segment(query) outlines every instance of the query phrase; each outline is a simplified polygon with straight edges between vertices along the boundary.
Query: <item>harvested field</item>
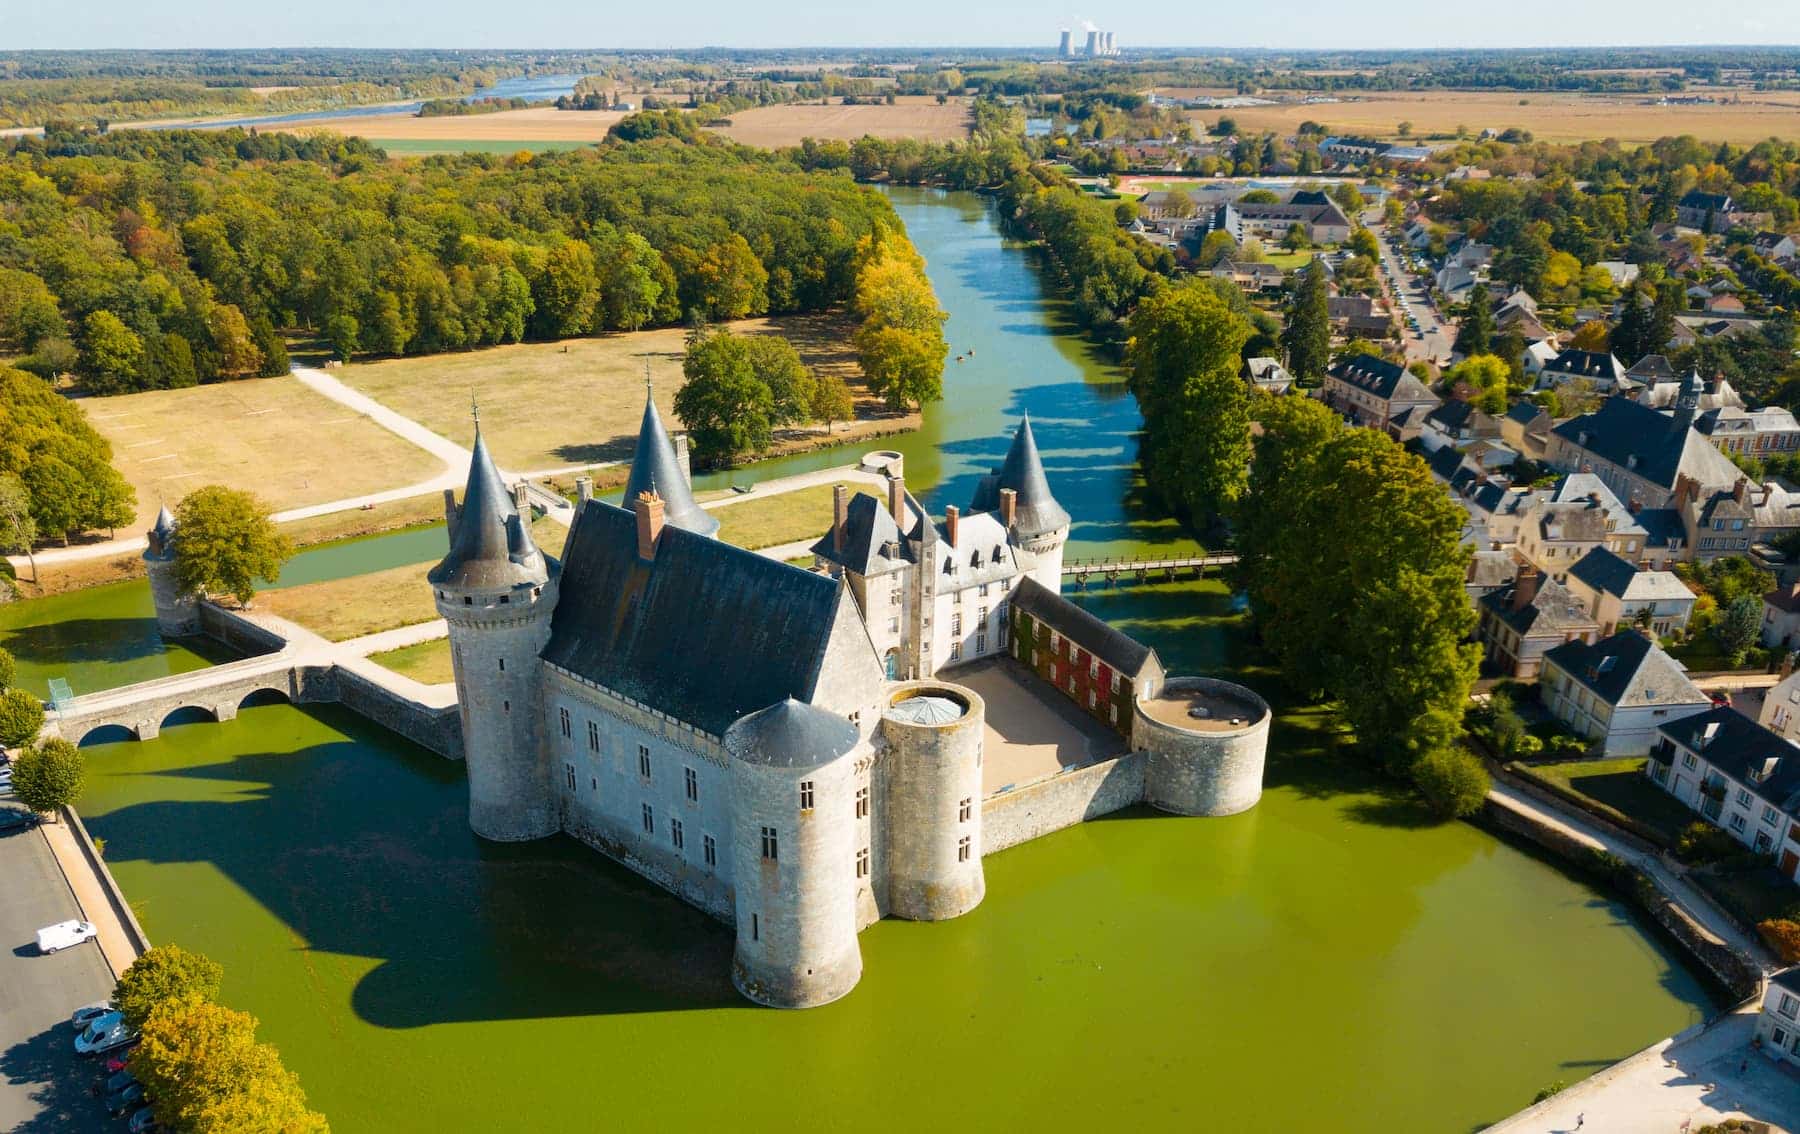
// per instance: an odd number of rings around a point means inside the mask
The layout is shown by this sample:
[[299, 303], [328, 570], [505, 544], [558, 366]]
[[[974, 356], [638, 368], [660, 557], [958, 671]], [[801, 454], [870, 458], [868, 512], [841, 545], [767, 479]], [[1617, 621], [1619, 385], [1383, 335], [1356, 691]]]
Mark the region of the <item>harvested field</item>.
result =
[[1515, 127], [1531, 131], [1538, 140], [1561, 142], [1612, 139], [1637, 145], [1665, 136], [1692, 134], [1707, 141], [1754, 142], [1773, 136], [1790, 138], [1800, 134], [1800, 92], [1743, 92], [1736, 103], [1666, 106], [1644, 105], [1645, 95], [1601, 95], [1483, 91], [1433, 91], [1425, 92], [1380, 92], [1348, 97], [1341, 103], [1286, 104], [1191, 112], [1190, 117], [1210, 124], [1222, 116], [1232, 118], [1242, 130], [1293, 132], [1305, 120], [1317, 121], [1336, 133], [1355, 133], [1395, 139], [1399, 122], [1409, 121], [1414, 139], [1427, 140], [1433, 135], [1453, 133], [1460, 124], [1474, 134], [1488, 128], [1499, 130]]
[[431, 589], [425, 582], [426, 564], [413, 564], [377, 572], [257, 593], [252, 608], [271, 613], [307, 628], [332, 641], [343, 641], [395, 628], [431, 621], [438, 617]]
[[607, 129], [627, 115], [617, 111], [561, 111], [549, 106], [483, 114], [419, 117], [412, 113], [354, 115], [284, 124], [280, 128], [303, 134], [326, 132], [370, 138], [410, 140], [527, 141], [597, 142], [606, 136]]
[[767, 148], [798, 144], [803, 138], [852, 140], [868, 135], [880, 138], [916, 138], [935, 142], [966, 139], [969, 127], [969, 108], [957, 100], [939, 106], [933, 96], [910, 96], [898, 98], [896, 105], [840, 105], [794, 104], [754, 108], [731, 115], [731, 125], [716, 130], [734, 141]]
[[80, 400], [89, 420], [113, 444], [115, 465], [137, 491], [137, 513], [131, 531], [147, 529], [163, 499], [172, 506], [190, 490], [213, 482], [254, 492], [277, 511], [352, 497], [429, 480], [442, 470], [436, 458], [347, 409], [310, 391], [290, 376]]
[[[484, 433], [500, 464], [510, 471], [533, 472], [630, 459], [643, 409], [645, 363], [649, 364], [659, 408], [674, 429], [673, 398], [682, 383], [681, 362], [685, 329], [680, 327], [357, 364], [333, 371], [345, 382], [400, 413], [461, 444], [473, 443], [469, 406], [471, 390], [481, 398]], [[829, 314], [739, 321], [730, 326], [738, 333], [778, 333], [788, 338], [815, 372], [838, 372], [857, 394], [857, 421], [833, 428], [830, 443], [918, 428], [919, 414], [894, 414], [867, 391], [849, 343], [850, 324], [841, 314]], [[816, 447], [827, 438], [821, 425], [778, 434], [776, 453]]]

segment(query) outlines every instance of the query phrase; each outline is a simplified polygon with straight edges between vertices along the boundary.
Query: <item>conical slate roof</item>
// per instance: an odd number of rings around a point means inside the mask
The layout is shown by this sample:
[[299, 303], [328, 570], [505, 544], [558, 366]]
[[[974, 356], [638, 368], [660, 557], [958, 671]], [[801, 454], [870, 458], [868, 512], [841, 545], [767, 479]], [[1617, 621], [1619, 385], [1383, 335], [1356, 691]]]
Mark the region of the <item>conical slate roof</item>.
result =
[[730, 727], [724, 739], [728, 749], [736, 759], [765, 767], [807, 769], [822, 766], [848, 753], [860, 739], [857, 728], [838, 715], [797, 700], [791, 697], [741, 718]]
[[543, 582], [547, 576], [543, 558], [529, 537], [528, 524], [520, 517], [511, 495], [507, 492], [477, 424], [469, 476], [447, 557], [427, 576], [432, 583], [456, 587], [493, 588]]
[[173, 554], [173, 540], [176, 524], [165, 503], [160, 506], [152, 528], [147, 534], [147, 557], [171, 558]]
[[1055, 499], [1049, 486], [1027, 413], [1003, 463], [994, 474], [983, 478], [977, 489], [971, 508], [974, 513], [998, 511], [1001, 489], [1012, 489], [1017, 493], [1014, 529], [1021, 539], [1031, 539], [1070, 526], [1070, 516]]
[[713, 536], [719, 528], [719, 521], [700, 507], [694, 499], [686, 477], [676, 462], [673, 445], [656, 408], [653, 397], [648, 396], [622, 504], [628, 511], [634, 509], [634, 502], [646, 491], [654, 491], [664, 501], [664, 522], [706, 536]]

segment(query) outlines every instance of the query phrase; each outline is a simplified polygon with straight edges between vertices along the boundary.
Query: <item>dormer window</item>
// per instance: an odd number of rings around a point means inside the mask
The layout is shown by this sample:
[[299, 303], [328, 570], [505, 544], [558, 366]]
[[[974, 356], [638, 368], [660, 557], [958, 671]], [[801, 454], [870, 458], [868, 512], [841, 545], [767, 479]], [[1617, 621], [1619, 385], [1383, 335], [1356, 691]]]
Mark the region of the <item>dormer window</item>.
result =
[[981, 565], [981, 559], [979, 549], [972, 553], [970, 563], [971, 569], [979, 569]]

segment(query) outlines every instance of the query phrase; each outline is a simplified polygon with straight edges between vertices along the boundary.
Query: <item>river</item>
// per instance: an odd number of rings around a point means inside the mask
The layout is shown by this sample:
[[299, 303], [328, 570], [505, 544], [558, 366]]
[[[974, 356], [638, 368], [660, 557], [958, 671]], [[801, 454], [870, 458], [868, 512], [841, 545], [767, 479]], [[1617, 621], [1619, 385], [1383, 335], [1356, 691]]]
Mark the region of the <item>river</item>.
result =
[[[340, 710], [251, 706], [235, 722], [167, 727], [157, 741], [93, 747], [84, 814], [152, 939], [200, 948], [226, 965], [225, 998], [254, 1014], [339, 1132], [618, 1126], [1065, 1128], [1138, 1125], [1377, 1132], [1468, 1130], [1519, 1108], [1550, 1081], [1576, 1079], [1696, 1020], [1713, 1008], [1705, 988], [1628, 910], [1533, 856], [1465, 824], [1439, 824], [1328, 752], [1329, 721], [1286, 701], [1273, 675], [1255, 670], [1222, 586], [1212, 583], [1091, 593], [1088, 607], [1155, 646], [1174, 671], [1230, 671], [1272, 696], [1279, 711], [1264, 799], [1254, 811], [1224, 820], [1182, 820], [1135, 811], [1033, 842], [987, 859], [987, 899], [972, 915], [944, 924], [879, 923], [861, 936], [866, 974], [852, 996], [824, 1008], [788, 1014], [749, 1007], [728, 986], [729, 932], [569, 840], [494, 847], [468, 834], [462, 771]], [[909, 190], [894, 198], [948, 311], [953, 363], [921, 433], [900, 440], [910, 483], [934, 507], [965, 503], [976, 474], [1003, 454], [1006, 426], [1030, 409], [1056, 493], [1076, 518], [1070, 554], [1145, 551], [1182, 540], [1133, 491], [1135, 408], [1116, 374], [1060, 326], [1030, 253], [1004, 243], [984, 200]], [[843, 453], [804, 455], [732, 475], [753, 480], [843, 461]], [[62, 619], [92, 618], [71, 595]], [[379, 539], [350, 556], [381, 558]]]

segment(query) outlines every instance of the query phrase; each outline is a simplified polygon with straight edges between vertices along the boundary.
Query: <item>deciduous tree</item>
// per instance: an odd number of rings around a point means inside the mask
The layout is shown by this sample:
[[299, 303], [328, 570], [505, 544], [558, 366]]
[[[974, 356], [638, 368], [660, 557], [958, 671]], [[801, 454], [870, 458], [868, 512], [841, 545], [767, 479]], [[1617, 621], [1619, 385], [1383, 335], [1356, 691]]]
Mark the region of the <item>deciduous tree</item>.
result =
[[1479, 392], [1473, 401], [1481, 411], [1498, 416], [1507, 411], [1509, 382], [1512, 376], [1510, 367], [1501, 359], [1493, 355], [1479, 354], [1470, 357], [1450, 369], [1444, 377], [1452, 386], [1464, 382]]
[[225, 593], [234, 596], [240, 605], [247, 606], [255, 593], [256, 581], [277, 582], [283, 562], [294, 553], [292, 543], [273, 523], [268, 507], [253, 494], [213, 484], [193, 491], [177, 505], [176, 576], [183, 589], [196, 593]]
[[162, 1004], [186, 1001], [216, 1002], [223, 976], [223, 966], [202, 954], [186, 950], [177, 945], [167, 944], [153, 947], [135, 959], [117, 979], [112, 1001], [130, 1027], [141, 1030], [154, 1010]]
[[697, 457], [709, 464], [729, 463], [746, 453], [764, 451], [771, 443], [774, 396], [768, 385], [758, 378], [744, 340], [725, 331], [710, 331], [697, 336], [688, 346], [683, 365], [686, 382], [675, 397], [675, 410], [692, 437]]
[[328, 1134], [325, 1118], [307, 1108], [297, 1077], [283, 1066], [274, 1047], [255, 1041], [256, 1020], [252, 1016], [203, 1000], [177, 1000], [164, 1002], [150, 1013], [141, 1030], [142, 1041], [129, 1058], [128, 1067], [145, 1086], [160, 1123], [171, 1128], [198, 1134]]
[[836, 421], [848, 421], [854, 416], [854, 400], [850, 388], [841, 376], [828, 372], [817, 375], [815, 382], [811, 407], [812, 420], [824, 422], [828, 432]]
[[[14, 762], [13, 779], [13, 794], [32, 811], [54, 815], [60, 808], [74, 804], [80, 795], [85, 781], [85, 760], [80, 750], [64, 738], [52, 737], [21, 753]], [[15, 689], [0, 695], [0, 700], [24, 691]], [[40, 706], [38, 713], [40, 723], [43, 715]]]

